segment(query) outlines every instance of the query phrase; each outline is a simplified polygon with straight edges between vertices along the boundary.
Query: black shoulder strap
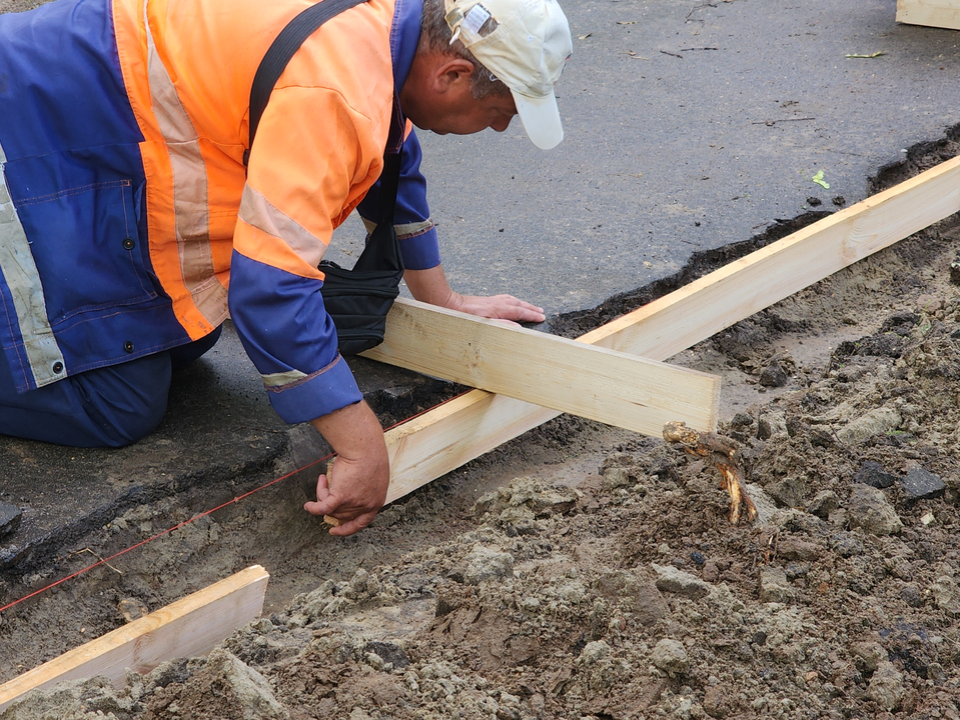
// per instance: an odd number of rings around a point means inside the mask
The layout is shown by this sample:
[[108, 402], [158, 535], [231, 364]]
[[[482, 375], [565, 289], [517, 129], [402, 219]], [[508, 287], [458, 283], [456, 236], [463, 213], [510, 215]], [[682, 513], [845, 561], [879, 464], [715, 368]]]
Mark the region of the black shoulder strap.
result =
[[367, 0], [324, 0], [303, 11], [285, 26], [271, 45], [260, 64], [254, 78], [250, 96], [248, 149], [244, 152], [244, 166], [248, 162], [249, 154], [260, 119], [275, 85], [289, 61], [305, 40], [325, 22], [342, 12]]
[[401, 157], [399, 153], [386, 153], [384, 157], [384, 165], [380, 178], [380, 212], [377, 224], [371, 233], [360, 256], [354, 266], [353, 271], [377, 271], [390, 270], [402, 273], [404, 267], [398, 239], [393, 222], [401, 167]]

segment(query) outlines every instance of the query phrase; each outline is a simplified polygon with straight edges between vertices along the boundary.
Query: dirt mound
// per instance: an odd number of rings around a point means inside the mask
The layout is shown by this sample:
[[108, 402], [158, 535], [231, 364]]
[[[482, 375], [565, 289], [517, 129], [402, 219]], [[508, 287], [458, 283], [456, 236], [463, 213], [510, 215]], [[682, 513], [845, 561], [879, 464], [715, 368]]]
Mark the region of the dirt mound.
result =
[[[646, 454], [617, 453], [575, 490], [519, 479], [477, 502], [477, 530], [299, 596], [286, 610], [245, 627], [208, 658], [170, 662], [144, 677], [132, 675], [119, 693], [98, 681], [68, 684], [52, 694], [31, 697], [0, 715], [1, 720], [53, 717], [86, 718], [474, 718], [931, 717], [958, 718], [960, 650], [956, 635], [960, 604], [955, 544], [960, 488], [952, 480], [937, 489], [931, 479], [957, 460], [950, 443], [933, 452], [946, 427], [956, 428], [956, 394], [928, 415], [903, 409], [904, 404], [941, 391], [957, 350], [949, 332], [920, 319], [901, 358], [830, 370], [826, 379], [758, 410], [759, 423], [741, 417], [728, 427], [752, 457], [751, 478], [771, 490], [750, 486], [762, 512], [760, 524], [733, 528], [726, 520], [728, 499], [705, 464], [664, 447]], [[896, 480], [885, 490], [855, 480], [865, 457]], [[901, 421], [881, 420], [845, 443], [842, 433], [885, 407]], [[906, 478], [926, 461], [932, 489], [920, 496]], [[897, 392], [899, 378], [914, 377], [911, 394]]]

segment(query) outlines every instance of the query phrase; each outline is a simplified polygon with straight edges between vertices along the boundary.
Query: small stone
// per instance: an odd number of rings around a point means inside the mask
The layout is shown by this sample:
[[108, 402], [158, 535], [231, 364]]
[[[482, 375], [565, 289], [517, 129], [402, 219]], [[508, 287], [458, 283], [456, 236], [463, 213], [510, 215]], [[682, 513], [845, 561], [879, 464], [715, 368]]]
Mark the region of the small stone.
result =
[[955, 580], [951, 576], [944, 575], [939, 577], [931, 586], [930, 590], [935, 604], [949, 616], [954, 617], [960, 617], [960, 588]]
[[761, 602], [788, 603], [794, 596], [794, 590], [790, 585], [784, 570], [778, 567], [767, 566], [761, 569], [759, 581], [759, 598]]
[[768, 485], [764, 488], [768, 495], [776, 501], [779, 505], [791, 508], [796, 508], [805, 506], [804, 497], [807, 491], [806, 484], [802, 478], [794, 477], [785, 477]]
[[761, 440], [768, 440], [773, 436], [774, 432], [771, 422], [766, 418], [761, 418], [758, 422], [757, 438]]
[[707, 582], [713, 583], [719, 579], [720, 573], [719, 568], [716, 562], [710, 560], [705, 563], [702, 569], [702, 578]]
[[851, 648], [852, 652], [857, 659], [856, 666], [862, 672], [873, 673], [879, 668], [880, 663], [888, 659], [888, 654], [879, 643], [871, 641], [855, 643]]
[[807, 506], [807, 512], [823, 519], [827, 519], [831, 513], [839, 508], [839, 499], [836, 493], [830, 490], [825, 490], [816, 494], [814, 498]]
[[22, 518], [22, 513], [20, 509], [12, 504], [0, 501], [0, 537], [14, 532], [18, 527]]
[[388, 663], [392, 665], [394, 669], [399, 669], [404, 668], [410, 665], [410, 660], [404, 650], [394, 643], [379, 641], [372, 641], [366, 643], [363, 649], [365, 654], [371, 654], [379, 657], [385, 664]]
[[920, 521], [924, 526], [928, 526], [935, 522], [936, 518], [934, 514], [929, 512], [921, 517]]
[[892, 474], [886, 471], [881, 464], [873, 461], [865, 461], [854, 476], [854, 481], [860, 483], [876, 488], [886, 488], [891, 486], [899, 479], [897, 475]]
[[879, 665], [870, 682], [865, 695], [868, 699], [874, 701], [883, 709], [891, 712], [899, 708], [903, 699], [905, 691], [902, 675], [890, 661], [882, 661]]
[[884, 536], [898, 533], [903, 529], [903, 524], [881, 490], [864, 485], [856, 485], [852, 490], [847, 509], [849, 522], [856, 527], [860, 527], [865, 531], [880, 536]]
[[595, 664], [609, 655], [612, 650], [609, 644], [601, 640], [586, 643], [577, 659], [577, 664], [587, 666]]
[[794, 562], [788, 564], [784, 569], [787, 579], [794, 580], [808, 575], [812, 565], [808, 562]]
[[204, 669], [198, 674], [202, 676], [196, 678], [198, 687], [214, 685], [218, 688], [221, 700], [225, 696], [243, 712], [235, 717], [239, 720], [289, 720], [289, 715], [275, 696], [269, 682], [259, 673], [225, 650], [218, 648], [211, 652], [207, 659]]
[[777, 547], [778, 554], [789, 560], [813, 560], [818, 558], [821, 553], [821, 548], [819, 544], [794, 537], [789, 536], [785, 536], [778, 542]]
[[656, 645], [651, 655], [651, 660], [657, 668], [671, 676], [681, 675], [686, 672], [689, 666], [689, 658], [682, 643], [672, 639], [662, 639]]
[[372, 652], [364, 653], [364, 661], [374, 669], [380, 672], [385, 672], [393, 669], [392, 666], [387, 663], [378, 655]]
[[852, 445], [875, 435], [882, 435], [898, 428], [903, 422], [902, 416], [894, 408], [882, 407], [873, 410], [860, 417], [856, 418], [838, 431], [837, 436], [841, 443]]
[[481, 546], [477, 546], [466, 559], [466, 568], [463, 574], [464, 580], [467, 584], [476, 585], [484, 581], [512, 577], [514, 560], [512, 556], [508, 553]]
[[633, 484], [629, 473], [627, 469], [622, 467], [611, 467], [604, 470], [602, 488], [607, 491], [629, 486]]
[[759, 378], [760, 385], [767, 387], [782, 387], [786, 385], [789, 378], [777, 360], [773, 360], [762, 372]]
[[652, 580], [630, 571], [615, 571], [602, 575], [593, 585], [599, 595], [609, 600], [620, 603], [622, 607], [632, 612], [637, 622], [643, 626], [652, 625], [658, 620], [670, 614], [669, 606]]
[[736, 711], [738, 704], [737, 695], [721, 684], [712, 686], [707, 689], [704, 696], [703, 705], [703, 709], [711, 718], [724, 718]]
[[744, 430], [752, 427], [754, 420], [752, 416], [748, 413], [738, 412], [733, 417], [730, 422], [731, 428], [739, 430]]
[[705, 582], [690, 574], [679, 570], [672, 566], [651, 565], [657, 574], [656, 587], [663, 592], [669, 592], [693, 599], [699, 599], [709, 594], [709, 586]]
[[126, 622], [130, 622], [144, 616], [148, 611], [145, 605], [131, 598], [123, 598], [118, 604], [118, 610]]
[[936, 683], [941, 683], [947, 678], [943, 666], [937, 662], [932, 662], [927, 667], [926, 675], [928, 679], [933, 681]]
[[845, 558], [863, 554], [864, 547], [861, 541], [852, 532], [843, 531], [832, 536], [830, 540], [831, 546], [838, 554]]
[[912, 607], [918, 607], [922, 605], [922, 598], [918, 588], [914, 583], [907, 583], [900, 589], [900, 597], [906, 604]]
[[787, 427], [786, 416], [784, 412], [779, 410], [769, 410], [762, 415], [758, 422], [758, 435], [759, 439], [764, 440], [779, 434], [787, 434]]
[[474, 506], [474, 512], [479, 517], [487, 513], [498, 516], [508, 513], [529, 515], [535, 517], [546, 517], [569, 512], [576, 504], [580, 496], [577, 490], [573, 488], [554, 485], [548, 486], [541, 482], [525, 477], [513, 479], [509, 486], [486, 494], [477, 500]]
[[838, 370], [837, 375], [838, 380], [845, 383], [851, 383], [855, 382], [863, 376], [865, 372], [863, 368], [858, 366], [847, 366]]
[[913, 467], [901, 480], [901, 485], [907, 497], [913, 500], [931, 499], [941, 497], [945, 492], [946, 486], [940, 477], [920, 467]]

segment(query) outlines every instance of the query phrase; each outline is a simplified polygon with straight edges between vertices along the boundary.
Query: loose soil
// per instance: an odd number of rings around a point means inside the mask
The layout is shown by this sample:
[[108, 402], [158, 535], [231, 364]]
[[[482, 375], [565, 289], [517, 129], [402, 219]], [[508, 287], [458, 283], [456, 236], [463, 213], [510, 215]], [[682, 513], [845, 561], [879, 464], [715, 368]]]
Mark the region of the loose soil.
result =
[[[348, 540], [333, 540], [299, 508], [317, 471], [311, 470], [169, 535], [14, 609], [0, 619], [1, 680], [256, 561], [273, 573], [265, 615], [231, 637], [207, 658], [174, 660], [116, 690], [98, 678], [30, 695], [0, 715], [0, 720], [55, 718], [351, 718], [576, 719], [681, 718], [960, 718], [960, 511], [960, 302], [953, 279], [960, 218], [952, 217], [728, 329], [675, 358], [674, 362], [724, 375], [724, 434], [739, 442], [749, 491], [761, 511], [756, 523], [733, 526], [727, 520], [729, 502], [711, 465], [662, 442], [563, 417], [393, 505], [367, 531]], [[134, 509], [85, 540], [88, 546], [0, 589], [0, 599], [17, 597], [101, 555], [189, 517], [209, 500], [197, 489], [163, 503]], [[907, 161], [879, 175], [878, 190], [958, 152], [953, 138], [912, 149]]]

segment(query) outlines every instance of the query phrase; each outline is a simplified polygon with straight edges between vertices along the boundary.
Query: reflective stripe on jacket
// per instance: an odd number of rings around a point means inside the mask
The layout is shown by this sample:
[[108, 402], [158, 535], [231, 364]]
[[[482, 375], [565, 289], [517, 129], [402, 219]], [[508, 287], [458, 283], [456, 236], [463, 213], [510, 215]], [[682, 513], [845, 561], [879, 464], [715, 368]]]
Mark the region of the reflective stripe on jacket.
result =
[[[21, 391], [49, 384], [69, 375], [171, 348], [207, 335], [227, 317], [228, 309], [280, 415], [290, 422], [312, 419], [360, 399], [352, 375], [337, 353], [335, 331], [323, 307], [319, 263], [334, 231], [377, 181], [393, 115], [393, 95], [407, 76], [419, 35], [421, 0], [371, 0], [329, 21], [303, 44], [278, 82], [260, 124], [246, 175], [243, 168], [250, 86], [260, 60], [280, 28], [311, 3], [304, 0], [59, 0], [27, 13], [0, 15], [0, 339]], [[407, 232], [401, 244], [408, 267], [421, 269], [440, 262], [419, 168], [420, 148], [412, 132], [406, 140], [397, 221]]]

